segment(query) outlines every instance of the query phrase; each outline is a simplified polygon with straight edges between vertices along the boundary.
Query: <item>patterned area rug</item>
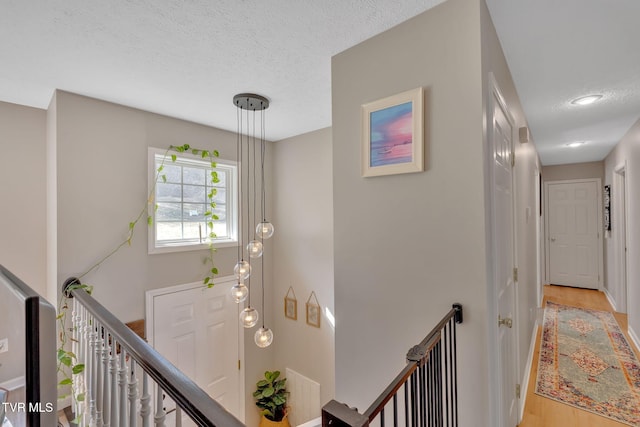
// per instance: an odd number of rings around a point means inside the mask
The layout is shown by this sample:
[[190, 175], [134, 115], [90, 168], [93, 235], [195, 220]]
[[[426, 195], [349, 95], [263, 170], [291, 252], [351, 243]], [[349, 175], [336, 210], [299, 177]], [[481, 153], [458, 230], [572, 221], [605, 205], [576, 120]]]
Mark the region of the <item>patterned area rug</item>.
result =
[[536, 390], [537, 394], [634, 426], [640, 426], [640, 364], [612, 314], [608, 312], [577, 308], [548, 302], [545, 309]]

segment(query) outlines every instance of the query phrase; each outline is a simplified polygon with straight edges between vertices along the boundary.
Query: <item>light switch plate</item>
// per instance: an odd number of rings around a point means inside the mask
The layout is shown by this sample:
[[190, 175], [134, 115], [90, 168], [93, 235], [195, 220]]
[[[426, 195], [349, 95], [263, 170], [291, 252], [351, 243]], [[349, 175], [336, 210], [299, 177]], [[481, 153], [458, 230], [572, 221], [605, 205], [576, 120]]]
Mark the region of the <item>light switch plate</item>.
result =
[[5, 339], [0, 340], [0, 353], [3, 353], [8, 351], [8, 338], [3, 338]]

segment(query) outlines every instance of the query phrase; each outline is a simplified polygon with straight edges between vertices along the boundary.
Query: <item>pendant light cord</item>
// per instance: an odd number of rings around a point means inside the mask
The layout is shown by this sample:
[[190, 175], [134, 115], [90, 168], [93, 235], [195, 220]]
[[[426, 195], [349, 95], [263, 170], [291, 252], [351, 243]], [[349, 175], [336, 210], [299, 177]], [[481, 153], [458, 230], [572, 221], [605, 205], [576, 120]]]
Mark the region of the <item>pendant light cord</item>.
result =
[[240, 105], [237, 105], [237, 114], [236, 149], [237, 169], [236, 173], [237, 183], [237, 199], [238, 207], [237, 222], [238, 232], [237, 259], [237, 263], [240, 263], [241, 259], [242, 233], [241, 203], [242, 168], [241, 141], [241, 132], [242, 128], [241, 123], [242, 117]]
[[262, 115], [261, 138], [261, 199], [262, 221], [266, 223], [266, 198], [265, 177], [264, 173], [265, 165], [265, 152], [266, 148], [265, 139], [265, 128], [264, 117], [266, 111], [262, 110]]
[[[261, 205], [263, 220], [265, 217], [265, 194], [264, 171], [265, 143], [265, 126], [264, 119], [266, 110], [262, 109], [261, 114], [261, 133], [260, 138], [261, 152], [260, 156], [261, 168]], [[263, 233], [260, 233], [260, 236], [263, 252], [261, 260], [261, 280], [262, 302], [262, 327], [264, 330], [265, 324], [265, 319], [266, 315], [264, 307], [265, 307], [264, 263], [265, 254], [264, 251], [264, 240]]]

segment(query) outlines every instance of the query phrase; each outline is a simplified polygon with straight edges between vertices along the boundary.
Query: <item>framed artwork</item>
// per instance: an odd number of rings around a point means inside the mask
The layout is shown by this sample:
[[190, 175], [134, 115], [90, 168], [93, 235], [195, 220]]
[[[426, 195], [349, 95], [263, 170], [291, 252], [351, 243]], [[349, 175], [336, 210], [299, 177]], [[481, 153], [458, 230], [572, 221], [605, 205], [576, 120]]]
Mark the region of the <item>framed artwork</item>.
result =
[[[293, 320], [297, 320], [297, 300], [294, 291], [291, 285], [285, 296], [284, 301], [284, 311], [285, 317]], [[293, 298], [290, 297], [290, 294], [292, 294]]]
[[[321, 311], [320, 306], [314, 291], [313, 290], [306, 304], [306, 322], [308, 325], [320, 328], [321, 315]], [[316, 301], [312, 303], [312, 298]]]
[[362, 105], [362, 156], [361, 164], [363, 177], [419, 172], [424, 170], [423, 102], [423, 87], [415, 89]]
[[606, 231], [611, 231], [611, 217], [610, 213], [611, 191], [611, 185], [605, 185], [604, 188], [604, 227]]

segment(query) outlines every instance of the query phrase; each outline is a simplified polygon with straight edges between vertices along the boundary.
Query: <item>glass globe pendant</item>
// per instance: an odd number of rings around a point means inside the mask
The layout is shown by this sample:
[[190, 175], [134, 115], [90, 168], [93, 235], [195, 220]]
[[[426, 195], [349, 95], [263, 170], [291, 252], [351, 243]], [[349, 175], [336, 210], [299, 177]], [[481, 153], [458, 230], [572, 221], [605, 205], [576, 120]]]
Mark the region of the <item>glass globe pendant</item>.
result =
[[254, 337], [256, 345], [261, 348], [268, 347], [272, 343], [273, 339], [273, 333], [270, 329], [263, 326], [257, 330]]
[[264, 239], [267, 239], [271, 237], [274, 233], [274, 225], [267, 221], [263, 221], [256, 226], [256, 231], [257, 235]]
[[234, 273], [238, 279], [242, 281], [247, 279], [250, 276], [251, 272], [251, 266], [249, 262], [244, 260], [239, 262], [238, 262], [234, 268]]
[[240, 316], [240, 320], [244, 328], [251, 328], [256, 325], [258, 321], [259, 315], [257, 310], [251, 307], [247, 307], [241, 312]]
[[238, 283], [232, 286], [230, 290], [231, 296], [235, 303], [239, 303], [245, 301], [248, 295], [248, 289], [246, 285], [240, 280]]
[[256, 240], [253, 240], [247, 244], [247, 250], [251, 258], [258, 258], [262, 256], [263, 252], [263, 245], [260, 241]]

